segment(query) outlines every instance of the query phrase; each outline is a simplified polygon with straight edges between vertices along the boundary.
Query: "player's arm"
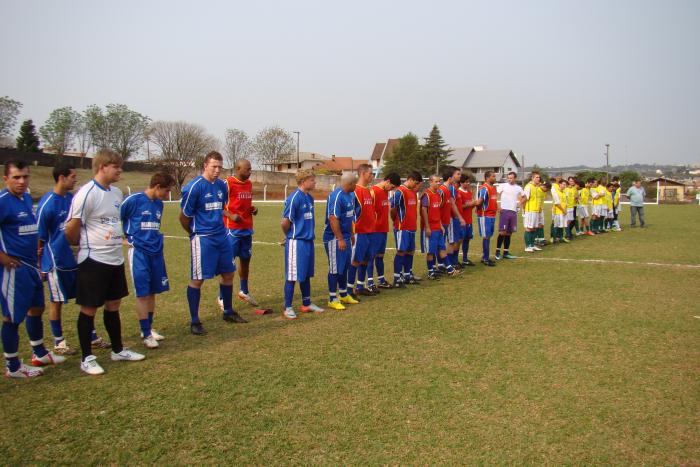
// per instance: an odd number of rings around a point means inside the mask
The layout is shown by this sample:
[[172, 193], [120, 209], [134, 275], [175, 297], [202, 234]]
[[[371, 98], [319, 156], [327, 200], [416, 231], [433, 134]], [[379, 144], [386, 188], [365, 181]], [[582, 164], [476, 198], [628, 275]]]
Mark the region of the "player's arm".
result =
[[338, 241], [338, 248], [343, 252], [347, 247], [347, 245], [342, 234], [342, 232], [339, 219], [334, 215], [329, 215], [329, 224], [333, 233], [335, 237]]
[[65, 225], [64, 232], [66, 239], [70, 245], [78, 245], [80, 241], [80, 233], [83, 221], [83, 220], [89, 216], [93, 206], [87, 197], [87, 192], [83, 192], [79, 191], [77, 195], [73, 198], [70, 211], [70, 220], [67, 221]]
[[421, 203], [420, 216], [424, 231], [427, 236], [431, 235], [430, 227], [428, 221], [428, 207], [427, 205], [429, 202], [425, 193], [421, 199]]
[[49, 237], [50, 223], [50, 217], [46, 209], [46, 205], [48, 204], [48, 200], [38, 208], [37, 215], [37, 219], [38, 241], [37, 253], [38, 263], [41, 264], [41, 259], [45, 245]]
[[463, 218], [458, 208], [454, 197], [452, 197], [450, 199], [452, 215], [455, 217], [459, 220], [461, 226], [467, 225]]

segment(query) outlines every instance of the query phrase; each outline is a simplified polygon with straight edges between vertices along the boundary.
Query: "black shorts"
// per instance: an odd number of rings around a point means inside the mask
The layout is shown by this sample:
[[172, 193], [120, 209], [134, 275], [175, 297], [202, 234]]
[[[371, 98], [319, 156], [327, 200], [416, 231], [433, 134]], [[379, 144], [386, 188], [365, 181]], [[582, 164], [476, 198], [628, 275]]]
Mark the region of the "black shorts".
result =
[[76, 303], [88, 307], [101, 307], [106, 301], [117, 300], [122, 298], [128, 295], [128, 290], [125, 272], [124, 264], [116, 266], [103, 263], [88, 258], [78, 265], [76, 284]]

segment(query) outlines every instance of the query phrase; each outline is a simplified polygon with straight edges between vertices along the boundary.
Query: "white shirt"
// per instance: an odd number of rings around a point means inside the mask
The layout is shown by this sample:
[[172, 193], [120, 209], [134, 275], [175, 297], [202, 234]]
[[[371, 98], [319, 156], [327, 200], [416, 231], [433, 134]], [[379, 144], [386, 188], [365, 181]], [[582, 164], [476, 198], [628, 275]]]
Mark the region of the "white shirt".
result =
[[518, 211], [518, 198], [525, 195], [523, 188], [517, 184], [502, 183], [497, 186], [497, 192], [501, 194], [500, 203], [501, 201], [501, 209], [503, 210]]
[[97, 262], [112, 265], [121, 265], [124, 261], [122, 249], [123, 232], [120, 216], [120, 208], [123, 198], [121, 190], [115, 186], [105, 188], [98, 184], [94, 179], [87, 183], [75, 194], [71, 206], [70, 219], [81, 219], [80, 247], [78, 255], [78, 263], [82, 263], [88, 257]]

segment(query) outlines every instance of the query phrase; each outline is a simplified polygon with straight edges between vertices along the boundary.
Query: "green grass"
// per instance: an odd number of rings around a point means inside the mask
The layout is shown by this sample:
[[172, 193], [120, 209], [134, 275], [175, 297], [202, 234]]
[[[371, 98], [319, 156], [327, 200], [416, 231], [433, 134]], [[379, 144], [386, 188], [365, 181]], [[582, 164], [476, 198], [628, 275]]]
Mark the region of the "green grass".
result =
[[[647, 207], [649, 227], [576, 240], [570, 245], [550, 246], [533, 258], [502, 263], [494, 268], [476, 267], [463, 276], [400, 291], [387, 291], [345, 312], [330, 312], [289, 322], [280, 317], [283, 274], [283, 248], [272, 245], [255, 245], [250, 288], [263, 304], [276, 310], [273, 316], [255, 316], [249, 306], [236, 304], [249, 325], [230, 325], [221, 321], [215, 302], [216, 283], [205, 283], [201, 314], [210, 334], [202, 339], [189, 335], [184, 290], [189, 272], [188, 241], [174, 238], [165, 241], [172, 291], [160, 297], [156, 326], [168, 339], [142, 363], [112, 363], [104, 351], [98, 357], [108, 373], [100, 378], [81, 375], [76, 357], [35, 381], [1, 381], [0, 463], [149, 464], [457, 464], [495, 463], [524, 464], [700, 464], [700, 323], [697, 299], [700, 268], [644, 265], [648, 262], [700, 265], [700, 250], [696, 243], [700, 220], [696, 206]], [[278, 242], [280, 205], [263, 205], [256, 221], [256, 241]], [[126, 344], [141, 350], [132, 296], [123, 302], [122, 319]], [[325, 253], [317, 247], [314, 301], [325, 304]], [[169, 205], [163, 228], [166, 234], [180, 236], [175, 205]], [[76, 306], [65, 309], [65, 327], [69, 342], [75, 346]], [[625, 260], [639, 264], [563, 262], [555, 258]], [[516, 235], [511, 250], [523, 255], [521, 234]], [[419, 275], [425, 275], [424, 256], [415, 258]], [[21, 351], [26, 360], [30, 349], [23, 333]], [[480, 254], [480, 240], [473, 241], [472, 255]], [[387, 253], [387, 273], [392, 271], [392, 252]], [[324, 206], [317, 206], [319, 232]]]

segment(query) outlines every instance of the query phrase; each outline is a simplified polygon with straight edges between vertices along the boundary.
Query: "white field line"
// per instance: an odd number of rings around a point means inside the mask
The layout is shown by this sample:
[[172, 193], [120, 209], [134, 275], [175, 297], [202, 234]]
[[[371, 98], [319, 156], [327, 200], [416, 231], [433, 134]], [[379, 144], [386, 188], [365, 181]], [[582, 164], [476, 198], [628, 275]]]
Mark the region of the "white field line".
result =
[[[586, 259], [564, 258], [541, 257], [527, 256], [521, 256], [517, 259], [541, 261], [568, 262], [595, 264], [611, 264], [632, 265], [643, 266], [662, 267], [700, 269], [700, 264], [663, 263], [655, 262], [645, 262], [629, 261], [609, 259]], [[272, 246], [283, 246], [278, 242], [252, 241], [253, 244]], [[164, 238], [185, 240], [189, 240], [189, 237], [181, 236], [164, 235]], [[323, 243], [315, 243], [315, 248], [323, 248]], [[387, 247], [386, 250], [396, 250], [392, 247]], [[418, 250], [415, 255], [423, 255]], [[476, 258], [481, 256], [480, 255], [469, 255]]]

